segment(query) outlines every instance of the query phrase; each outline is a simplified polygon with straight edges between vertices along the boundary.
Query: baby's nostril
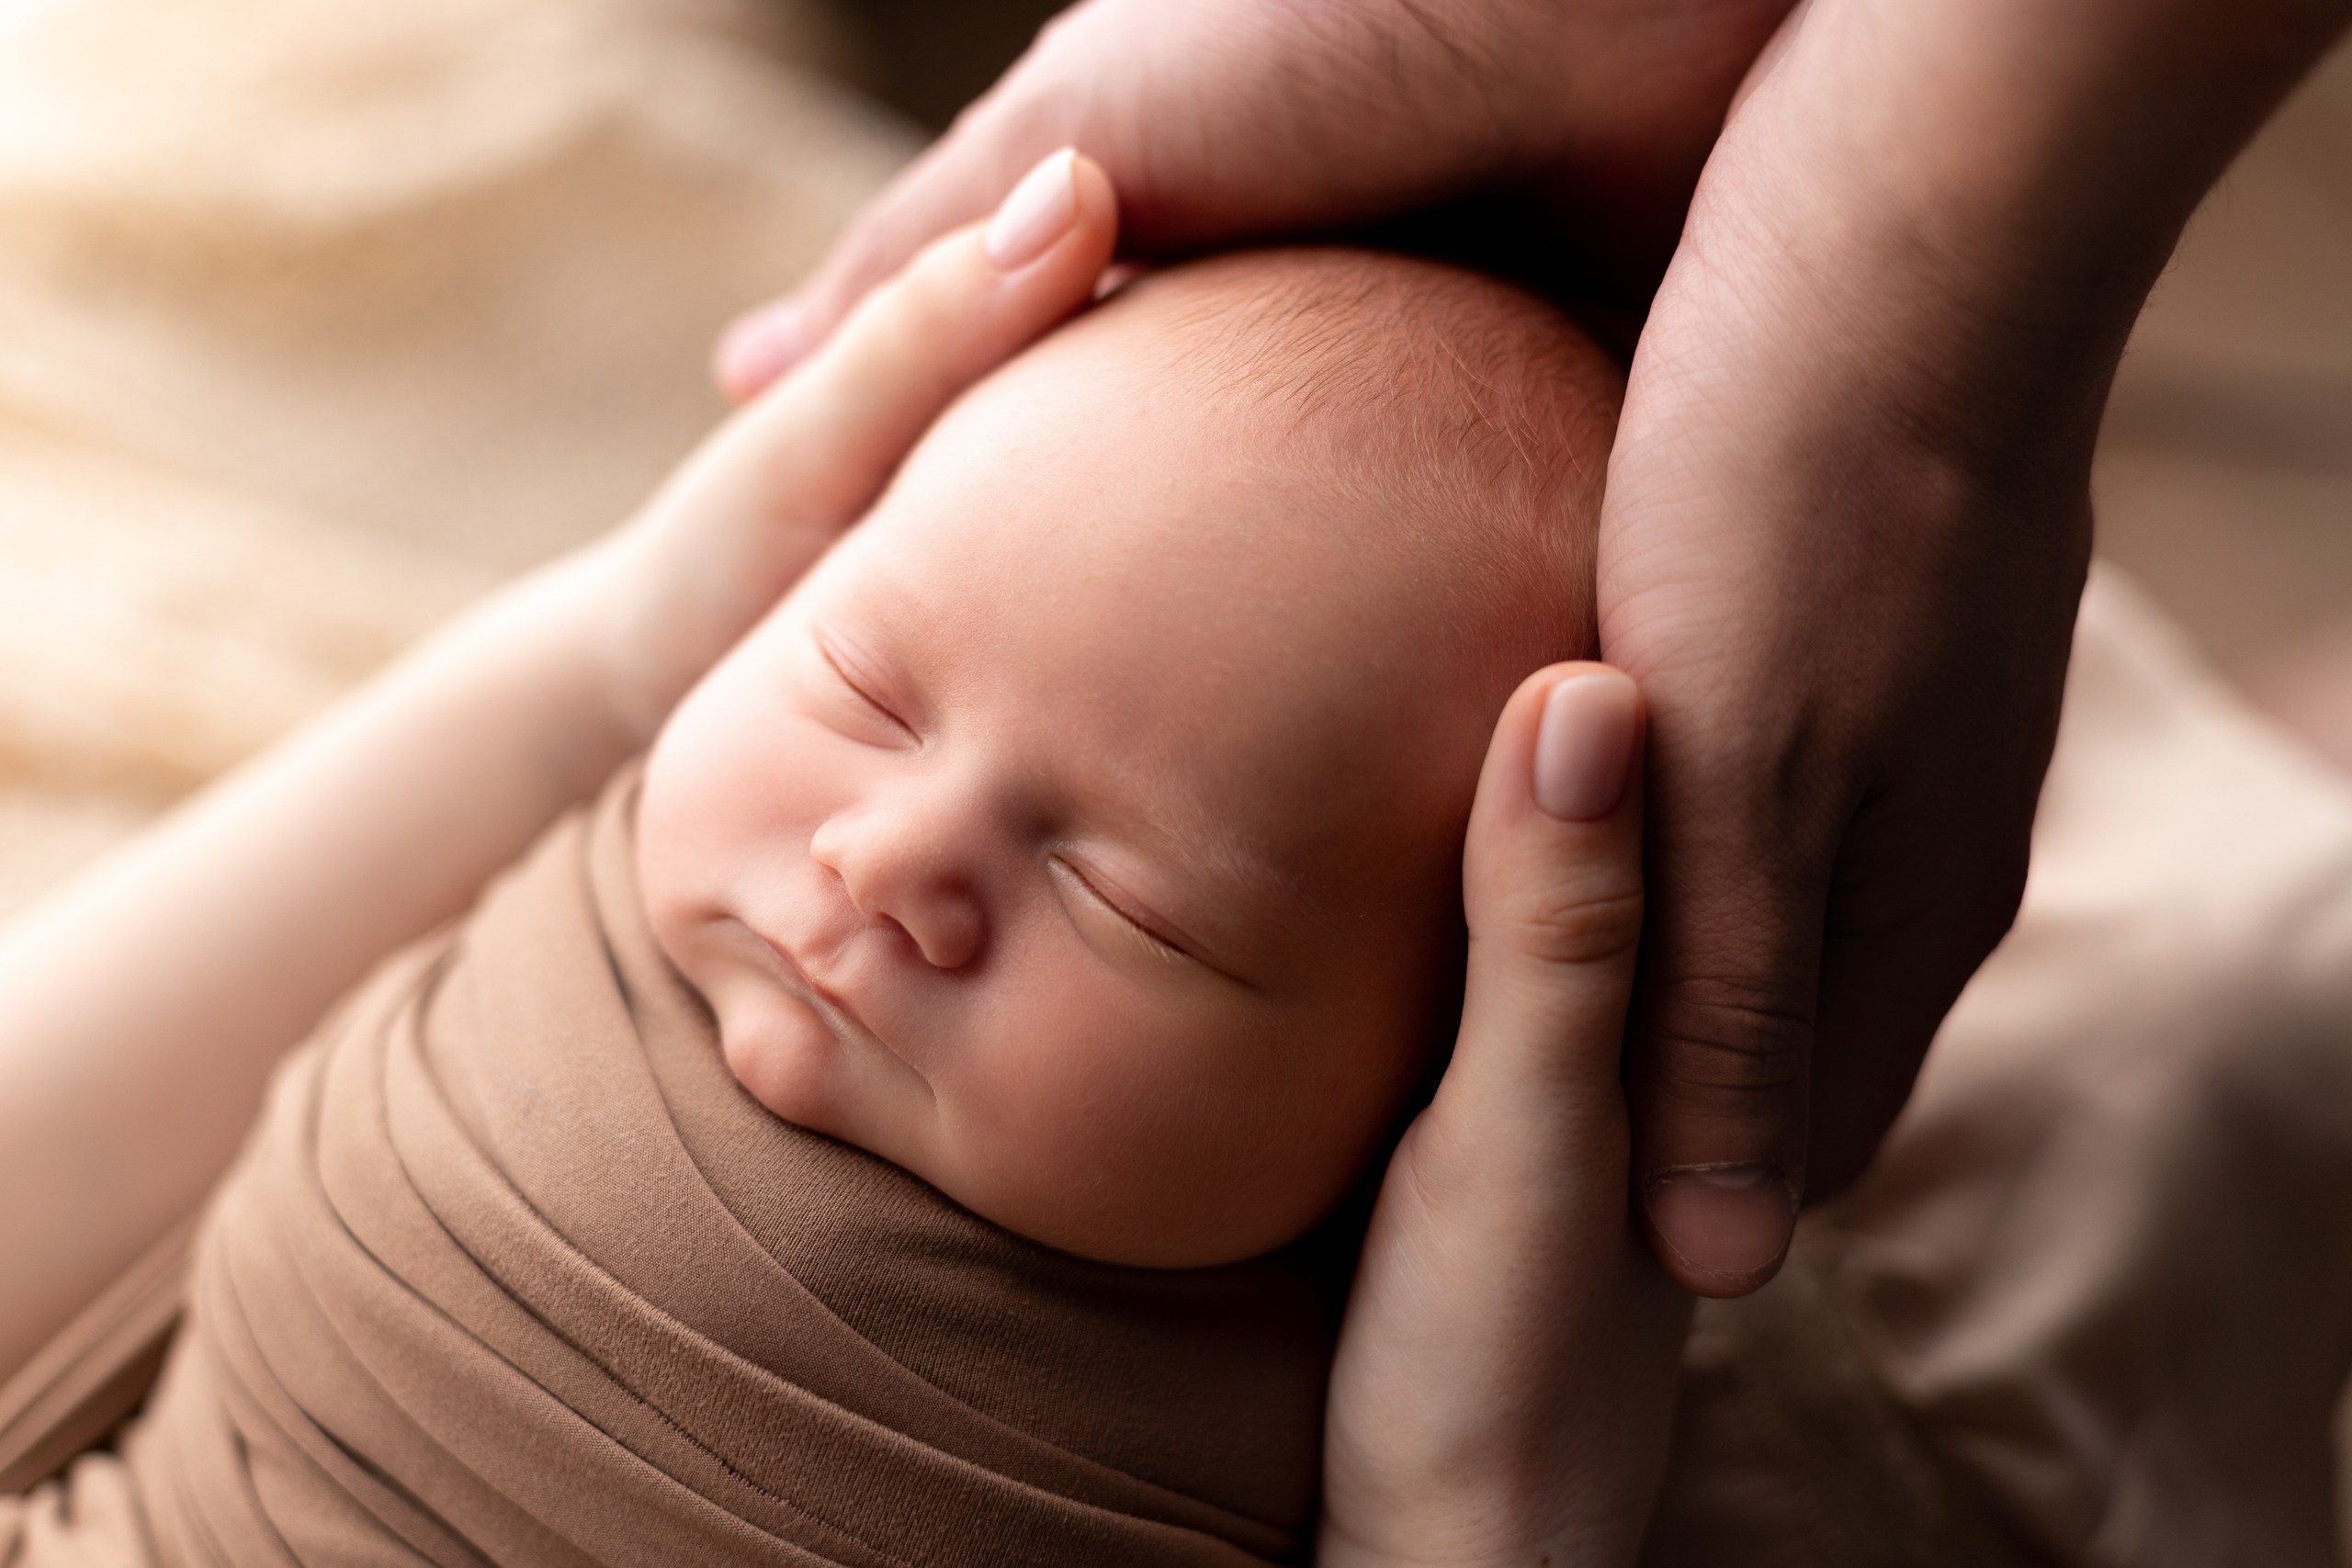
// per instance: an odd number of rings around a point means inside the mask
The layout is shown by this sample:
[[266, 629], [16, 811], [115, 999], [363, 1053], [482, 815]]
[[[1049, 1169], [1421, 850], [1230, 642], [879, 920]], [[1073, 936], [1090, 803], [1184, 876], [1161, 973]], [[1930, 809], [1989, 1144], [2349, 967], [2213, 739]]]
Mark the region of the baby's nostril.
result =
[[946, 897], [918, 911], [916, 923], [910, 926], [896, 921], [907, 933], [922, 959], [933, 968], [949, 971], [965, 969], [978, 959], [983, 943], [983, 923], [977, 909], [957, 897]]

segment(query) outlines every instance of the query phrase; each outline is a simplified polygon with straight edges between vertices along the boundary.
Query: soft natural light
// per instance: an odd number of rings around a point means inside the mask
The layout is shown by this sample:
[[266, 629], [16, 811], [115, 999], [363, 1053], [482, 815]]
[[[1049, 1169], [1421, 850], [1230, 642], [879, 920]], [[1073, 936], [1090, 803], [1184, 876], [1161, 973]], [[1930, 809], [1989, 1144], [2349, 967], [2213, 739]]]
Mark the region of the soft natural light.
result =
[[36, 15], [66, 4], [69, 0], [0, 0], [0, 39]]

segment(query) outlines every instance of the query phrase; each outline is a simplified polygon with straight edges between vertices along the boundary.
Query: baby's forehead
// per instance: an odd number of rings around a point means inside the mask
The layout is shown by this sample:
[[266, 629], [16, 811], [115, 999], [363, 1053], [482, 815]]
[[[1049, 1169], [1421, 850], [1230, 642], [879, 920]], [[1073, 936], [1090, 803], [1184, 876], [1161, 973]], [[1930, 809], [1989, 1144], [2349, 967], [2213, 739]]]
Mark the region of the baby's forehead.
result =
[[[1306, 429], [1254, 393], [1208, 393], [1106, 334], [1024, 366], [966, 407], [925, 446], [876, 521], [876, 568], [887, 568], [908, 603], [903, 612], [997, 661], [1035, 661], [1035, 677], [1095, 684], [1116, 677], [1212, 690], [1239, 716], [1342, 681], [1437, 682], [1464, 650], [1498, 644], [1533, 668], [1571, 637], [1580, 592], [1541, 540], [1536, 518], [1448, 483], [1442, 472], [1401, 481], [1358, 449], [1358, 433]], [[1436, 469], [1436, 464], [1397, 455], [1395, 465]]]
[[1397, 259], [1308, 251], [1233, 258], [1148, 276], [982, 386], [925, 440], [856, 549], [901, 638], [1024, 744], [1058, 746], [1133, 796], [1158, 792], [1215, 816], [1258, 858], [1285, 858], [1269, 840], [1322, 829], [1345, 840], [1411, 796], [1465, 800], [1487, 728], [1519, 677], [1589, 642], [1589, 549], [1598, 465], [1613, 404], [1613, 371], [1564, 321], [1497, 284]]
[[966, 400], [993, 415], [993, 439], [1017, 451], [1043, 446], [1064, 463], [1089, 435], [1132, 459], [1182, 447], [1183, 470], [1152, 478], [1197, 491], [1206, 505], [1241, 487], [1276, 488], [1322, 502], [1297, 510], [1295, 529], [1325, 528], [1344, 550], [1372, 550], [1443, 582], [1487, 570], [1549, 572], [1572, 587], [1589, 572], [1600, 485], [1623, 382], [1616, 367], [1554, 308], [1503, 284], [1455, 268], [1389, 254], [1339, 248], [1297, 248], [1232, 254], [1147, 275], [1026, 354]]

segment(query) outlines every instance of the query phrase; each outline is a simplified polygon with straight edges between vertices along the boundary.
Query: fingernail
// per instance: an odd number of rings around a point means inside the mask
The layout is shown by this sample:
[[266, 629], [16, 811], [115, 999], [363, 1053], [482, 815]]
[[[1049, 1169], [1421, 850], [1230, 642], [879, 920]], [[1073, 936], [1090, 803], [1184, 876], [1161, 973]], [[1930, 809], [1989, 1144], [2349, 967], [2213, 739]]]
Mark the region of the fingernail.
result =
[[1623, 796], [1632, 761], [1637, 706], [1635, 687], [1630, 677], [1609, 671], [1573, 676], [1555, 684], [1545, 699], [1535, 750], [1533, 791], [1537, 804], [1548, 814], [1566, 820], [1596, 820], [1613, 813]]
[[1656, 1239], [1692, 1272], [1731, 1286], [1758, 1282], [1775, 1269], [1790, 1245], [1797, 1210], [1796, 1190], [1777, 1165], [1757, 1162], [1670, 1168], [1651, 1177], [1645, 1185], [1645, 1211]]
[[1001, 270], [1013, 271], [1038, 258], [1070, 229], [1076, 215], [1073, 149], [1066, 148], [1053, 153], [1030, 171], [1003, 199], [984, 235], [984, 253]]
[[728, 391], [738, 398], [747, 397], [775, 381], [803, 356], [808, 347], [804, 314], [795, 300], [786, 299], [754, 310], [735, 320], [725, 330], [714, 359], [718, 378]]

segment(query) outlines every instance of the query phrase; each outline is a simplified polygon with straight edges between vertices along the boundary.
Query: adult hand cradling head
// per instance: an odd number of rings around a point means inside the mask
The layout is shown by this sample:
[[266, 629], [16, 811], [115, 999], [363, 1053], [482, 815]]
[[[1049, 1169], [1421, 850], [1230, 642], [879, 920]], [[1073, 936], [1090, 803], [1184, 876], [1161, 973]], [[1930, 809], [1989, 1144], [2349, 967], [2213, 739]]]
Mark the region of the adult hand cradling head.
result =
[[1008, 1228], [1093, 1258], [1163, 1267], [1216, 1266], [1262, 1254], [1306, 1232], [1352, 1185], [1429, 1066], [1432, 1018], [1458, 983], [1462, 833], [1493, 723], [1524, 671], [1587, 650], [1598, 469], [1620, 395], [1614, 367], [1555, 310], [1472, 273], [1397, 257], [1333, 249], [1261, 252], [1179, 265], [1136, 281], [972, 389], [922, 440], [877, 505], [683, 705], [651, 751], [640, 822], [646, 898], [666, 948], [716, 1010], [736, 1071], [778, 1115], [876, 1151]]
[[2088, 456], [2128, 326], [2191, 208], [2245, 138], [2346, 20], [2344, 0], [2267, 0], [2224, 10], [2186, 0], [2106, 0], [2055, 10], [2023, 0], [1772, 0], [1577, 4], [1091, 0], [1057, 21], [1007, 78], [879, 200], [799, 296], [743, 322], [721, 351], [722, 378], [745, 391], [823, 338], [843, 308], [930, 235], [978, 213], [1050, 146], [1085, 145], [1128, 195], [1130, 247], [1159, 254], [1385, 218], [1481, 191], [1514, 199], [1530, 232], [1585, 235], [1584, 275], [1623, 280], [1673, 251], [1636, 350], [1601, 523], [1599, 586], [1601, 651], [1640, 679], [1654, 712], [1652, 910], [1634, 1040], [1634, 1156], [1643, 1206], [1664, 1262], [1692, 1291], [1733, 1295], [1777, 1269], [1801, 1194], [1830, 1192], [1857, 1174], [1898, 1108], [1937, 1022], [2014, 913], [2089, 544]]

